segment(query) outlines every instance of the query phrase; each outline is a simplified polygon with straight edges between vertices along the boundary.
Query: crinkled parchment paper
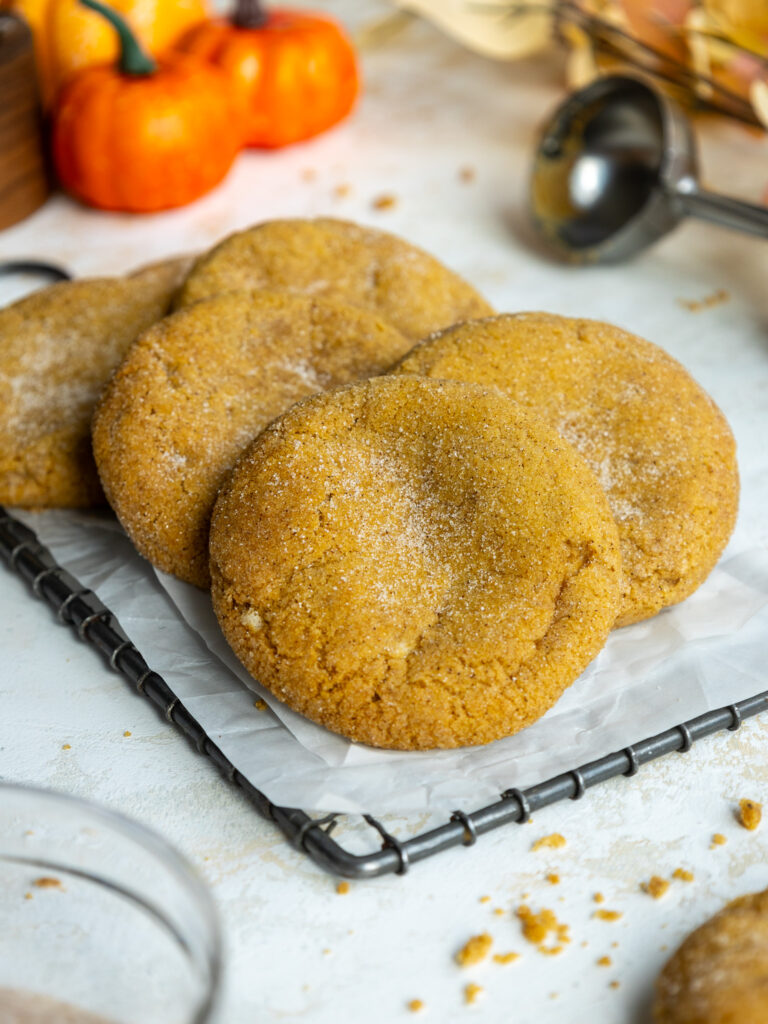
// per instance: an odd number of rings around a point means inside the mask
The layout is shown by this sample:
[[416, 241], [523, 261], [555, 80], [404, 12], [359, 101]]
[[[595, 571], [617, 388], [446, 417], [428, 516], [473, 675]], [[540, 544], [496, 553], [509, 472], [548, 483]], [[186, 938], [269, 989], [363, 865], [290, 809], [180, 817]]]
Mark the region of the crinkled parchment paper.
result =
[[[115, 520], [107, 514], [50, 512], [19, 514], [68, 570], [99, 595], [143, 654], [242, 773], [276, 803], [312, 810], [383, 813], [475, 809], [494, 800], [508, 787], [531, 785], [704, 712], [768, 689], [765, 673], [765, 639], [768, 635], [768, 550], [754, 549], [730, 555], [692, 598], [650, 620], [614, 632], [600, 655], [550, 712], [522, 733], [484, 747], [434, 752], [387, 752], [352, 744], [292, 712], [250, 678], [227, 646], [214, 618], [208, 594], [151, 569], [136, 553]], [[259, 711], [254, 705], [254, 693], [266, 700], [270, 710]]]

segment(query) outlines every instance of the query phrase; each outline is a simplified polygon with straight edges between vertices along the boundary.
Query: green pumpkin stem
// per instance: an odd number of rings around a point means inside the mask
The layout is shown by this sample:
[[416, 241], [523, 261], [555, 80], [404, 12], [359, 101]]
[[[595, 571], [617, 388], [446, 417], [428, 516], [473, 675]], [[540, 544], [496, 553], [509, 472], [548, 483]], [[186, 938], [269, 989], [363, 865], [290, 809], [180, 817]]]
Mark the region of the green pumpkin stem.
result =
[[246, 29], [256, 29], [264, 26], [268, 19], [268, 15], [263, 6], [260, 0], [236, 0], [234, 12], [231, 18], [232, 24], [236, 27]]
[[157, 64], [142, 48], [138, 42], [135, 35], [123, 17], [110, 7], [96, 0], [79, 0], [83, 5], [97, 12], [105, 17], [115, 29], [118, 35], [120, 47], [120, 55], [118, 61], [118, 66], [121, 73], [136, 76], [144, 76], [153, 74], [157, 69]]

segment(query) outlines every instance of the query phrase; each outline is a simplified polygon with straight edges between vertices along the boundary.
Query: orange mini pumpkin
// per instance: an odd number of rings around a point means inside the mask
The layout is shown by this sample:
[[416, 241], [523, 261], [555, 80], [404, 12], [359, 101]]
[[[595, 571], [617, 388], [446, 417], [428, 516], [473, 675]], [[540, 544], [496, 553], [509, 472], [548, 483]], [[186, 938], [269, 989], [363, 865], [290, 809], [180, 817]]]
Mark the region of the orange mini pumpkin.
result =
[[93, 66], [76, 73], [61, 89], [53, 114], [52, 147], [55, 169], [64, 188], [86, 203], [104, 209], [138, 212], [151, 212], [183, 205], [201, 196], [223, 179], [243, 143], [243, 124], [239, 104], [231, 99], [228, 81], [218, 69], [184, 54], [172, 54], [156, 63], [146, 55], [121, 17], [97, 0], [82, 0], [86, 5], [105, 14], [118, 32], [121, 49], [119, 65]]
[[341, 27], [327, 16], [286, 9], [264, 10], [258, 0], [237, 0], [234, 15], [229, 19], [216, 19], [199, 24], [182, 37], [178, 48], [208, 60], [226, 73], [247, 110], [246, 146], [274, 148], [309, 138], [327, 129], [345, 117], [352, 109], [359, 90], [359, 79], [354, 49]]

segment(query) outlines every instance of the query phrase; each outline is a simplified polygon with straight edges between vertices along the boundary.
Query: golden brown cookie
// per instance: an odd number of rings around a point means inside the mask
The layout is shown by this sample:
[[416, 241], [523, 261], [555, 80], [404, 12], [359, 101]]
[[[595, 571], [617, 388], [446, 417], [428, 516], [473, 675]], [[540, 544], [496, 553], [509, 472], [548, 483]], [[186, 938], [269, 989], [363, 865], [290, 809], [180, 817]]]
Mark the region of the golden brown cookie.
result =
[[655, 1024], [765, 1024], [768, 1020], [768, 890], [736, 899], [687, 937], [662, 970], [657, 982], [654, 1015]]
[[327, 297], [377, 312], [414, 342], [432, 331], [455, 322], [492, 313], [492, 308], [469, 284], [425, 252], [391, 234], [340, 220], [320, 218], [313, 220], [278, 220], [266, 222], [231, 236], [197, 260], [181, 292], [178, 305], [183, 306], [200, 299], [233, 290], [261, 288]]
[[219, 486], [240, 452], [271, 420], [301, 398], [331, 386], [380, 373], [410, 346], [401, 334], [375, 314], [335, 302], [284, 293], [238, 292], [199, 302], [157, 323], [136, 342], [106, 389], [93, 420], [93, 448], [106, 496], [138, 550], [158, 567], [200, 587], [208, 586], [208, 532], [210, 516]]
[[135, 337], [167, 312], [177, 287], [190, 267], [189, 257], [155, 264], [124, 278], [104, 278], [58, 283], [28, 296], [0, 311], [0, 504], [47, 507], [87, 507], [104, 501], [91, 451], [90, 420], [97, 399], [109, 377]]
[[616, 528], [602, 490], [581, 457], [548, 426], [492, 388], [413, 377], [381, 377], [310, 398], [294, 407], [265, 430], [238, 462], [215, 507], [211, 532], [212, 597], [225, 636], [250, 673], [293, 709], [352, 740], [387, 748], [424, 749], [484, 743], [516, 732], [545, 713], [602, 647], [619, 606], [620, 560]]
[[726, 421], [712, 400], [677, 361], [656, 346], [606, 323], [537, 313], [498, 316], [448, 329], [416, 346], [393, 371], [491, 384], [543, 417], [580, 451], [604, 487], [619, 529], [625, 580], [622, 607], [616, 626], [647, 618], [688, 596], [705, 580], [724, 548], [735, 524], [739, 489], [734, 439]]

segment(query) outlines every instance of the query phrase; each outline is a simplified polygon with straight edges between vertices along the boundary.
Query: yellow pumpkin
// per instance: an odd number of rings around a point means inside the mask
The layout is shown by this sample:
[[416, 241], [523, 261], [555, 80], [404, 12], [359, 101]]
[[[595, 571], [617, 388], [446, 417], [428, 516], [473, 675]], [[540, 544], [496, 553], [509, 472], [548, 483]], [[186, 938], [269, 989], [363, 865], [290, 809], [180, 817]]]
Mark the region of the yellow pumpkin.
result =
[[[34, 35], [38, 71], [44, 103], [49, 106], [60, 85], [75, 71], [94, 64], [115, 62], [118, 55], [117, 37], [108, 23], [98, 14], [80, 4], [78, 0], [0, 0], [0, 4], [17, 12], [29, 23]], [[156, 55], [169, 48], [180, 35], [207, 16], [205, 0], [111, 0], [111, 6], [126, 19], [144, 49]]]

